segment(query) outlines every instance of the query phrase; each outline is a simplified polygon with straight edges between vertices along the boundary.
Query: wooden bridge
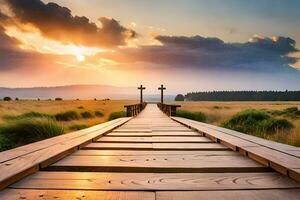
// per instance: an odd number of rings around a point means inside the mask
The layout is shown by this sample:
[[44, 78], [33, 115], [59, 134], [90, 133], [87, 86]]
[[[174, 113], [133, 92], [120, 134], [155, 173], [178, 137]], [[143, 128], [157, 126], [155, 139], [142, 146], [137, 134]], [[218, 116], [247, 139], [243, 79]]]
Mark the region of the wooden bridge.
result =
[[149, 104], [137, 116], [118, 119], [86, 129], [42, 141], [0, 153], [0, 185], [2, 189], [0, 193], [0, 199], [29, 199], [66, 199], [85, 200], [89, 199], [112, 200], [168, 200], [235, 199], [273, 199], [300, 199], [300, 152], [299, 148], [277, 143], [218, 127], [194, 121], [176, 117], [169, 117], [165, 114], [154, 104]]

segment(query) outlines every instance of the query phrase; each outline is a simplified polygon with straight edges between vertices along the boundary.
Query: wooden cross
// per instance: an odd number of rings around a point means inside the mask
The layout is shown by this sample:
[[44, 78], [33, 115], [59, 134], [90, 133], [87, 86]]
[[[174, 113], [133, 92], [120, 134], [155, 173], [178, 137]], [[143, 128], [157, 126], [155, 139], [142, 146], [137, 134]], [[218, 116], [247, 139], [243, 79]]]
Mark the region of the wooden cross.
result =
[[166, 89], [162, 84], [161, 87], [158, 88], [158, 90], [161, 90], [161, 102], [163, 105], [163, 90], [167, 90]]
[[140, 102], [142, 105], [143, 101], [143, 90], [147, 89], [141, 85], [139, 85], [141, 86], [137, 88], [140, 90]]

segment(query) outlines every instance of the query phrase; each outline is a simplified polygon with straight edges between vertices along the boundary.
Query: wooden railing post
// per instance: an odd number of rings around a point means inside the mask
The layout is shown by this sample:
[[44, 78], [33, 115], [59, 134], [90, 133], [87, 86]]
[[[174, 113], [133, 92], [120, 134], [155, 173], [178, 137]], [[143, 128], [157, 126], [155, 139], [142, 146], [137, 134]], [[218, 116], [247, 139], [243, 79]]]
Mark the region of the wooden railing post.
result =
[[175, 116], [176, 114], [177, 107], [181, 107], [180, 105], [176, 105], [166, 104], [158, 103], [157, 105], [160, 109], [161, 110], [167, 115], [170, 116]]
[[145, 103], [139, 104], [127, 105], [123, 106], [126, 108], [126, 116], [129, 117], [135, 116], [137, 115], [146, 107], [147, 103], [143, 102]]

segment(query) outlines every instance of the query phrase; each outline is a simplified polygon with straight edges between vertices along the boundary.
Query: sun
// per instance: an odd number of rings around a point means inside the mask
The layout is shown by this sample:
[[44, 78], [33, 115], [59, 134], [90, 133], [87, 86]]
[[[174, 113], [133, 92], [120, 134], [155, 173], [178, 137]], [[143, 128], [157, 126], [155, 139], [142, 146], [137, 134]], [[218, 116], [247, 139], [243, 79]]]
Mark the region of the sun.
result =
[[85, 56], [81, 54], [77, 54], [76, 57], [79, 62], [81, 62], [85, 61]]

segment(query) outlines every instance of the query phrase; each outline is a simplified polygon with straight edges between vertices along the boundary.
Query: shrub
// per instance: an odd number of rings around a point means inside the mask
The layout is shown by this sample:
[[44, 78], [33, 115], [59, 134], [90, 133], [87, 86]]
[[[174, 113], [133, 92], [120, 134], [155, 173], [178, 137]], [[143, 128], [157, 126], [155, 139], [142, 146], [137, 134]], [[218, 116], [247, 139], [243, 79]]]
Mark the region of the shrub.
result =
[[82, 112], [80, 113], [81, 117], [85, 119], [92, 118], [94, 117], [91, 112], [87, 111]]
[[19, 97], [18, 99], [16, 96], [15, 101], [19, 101]]
[[70, 128], [68, 129], [73, 130], [79, 130], [83, 129], [88, 128], [88, 126], [84, 124], [75, 124], [68, 127]]
[[176, 111], [176, 116], [185, 118], [194, 120], [202, 122], [205, 122], [206, 121], [206, 117], [205, 114], [204, 114], [201, 112], [192, 112], [184, 110], [180, 110]]
[[287, 108], [283, 110], [276, 110], [270, 111], [268, 112], [274, 115], [285, 115], [293, 118], [296, 117], [300, 116], [300, 109], [299, 111], [298, 107], [291, 107]]
[[36, 112], [32, 111], [33, 112], [29, 112], [18, 115], [7, 115], [3, 116], [4, 119], [9, 120], [18, 120], [26, 118], [32, 118], [45, 117], [52, 118], [54, 117], [50, 115], [45, 113]]
[[292, 124], [288, 121], [284, 119], [278, 119], [270, 117], [266, 112], [250, 109], [251, 110], [246, 110], [238, 113], [235, 115], [230, 119], [222, 124], [223, 127], [235, 130], [242, 132], [256, 135], [260, 136], [266, 134], [272, 134], [280, 130], [284, 130], [292, 128]]
[[6, 101], [11, 101], [13, 99], [10, 97], [4, 97], [3, 100]]
[[59, 97], [55, 98], [55, 101], [62, 101], [63, 99]]
[[184, 101], [185, 99], [184, 95], [180, 94], [178, 94], [177, 96], [176, 94], [175, 101]]
[[114, 112], [110, 113], [109, 118], [109, 120], [112, 120], [123, 117], [126, 117], [126, 112], [122, 111], [118, 111], [120, 112]]
[[213, 106], [214, 109], [221, 109], [223, 107], [217, 106]]
[[79, 116], [77, 112], [75, 111], [65, 111], [67, 112], [59, 113], [55, 114], [55, 119], [59, 121], [69, 121], [79, 119]]
[[4, 125], [0, 126], [0, 150], [5, 150], [16, 147], [22, 145], [38, 141], [44, 139], [52, 137], [63, 134], [64, 130], [61, 124], [57, 123], [53, 118], [44, 117], [38, 118], [32, 118], [28, 117], [22, 119], [10, 121]]
[[80, 106], [76, 108], [80, 109], [84, 109], [84, 107], [82, 106]]
[[105, 115], [100, 111], [95, 111], [95, 116], [99, 117], [103, 117]]

